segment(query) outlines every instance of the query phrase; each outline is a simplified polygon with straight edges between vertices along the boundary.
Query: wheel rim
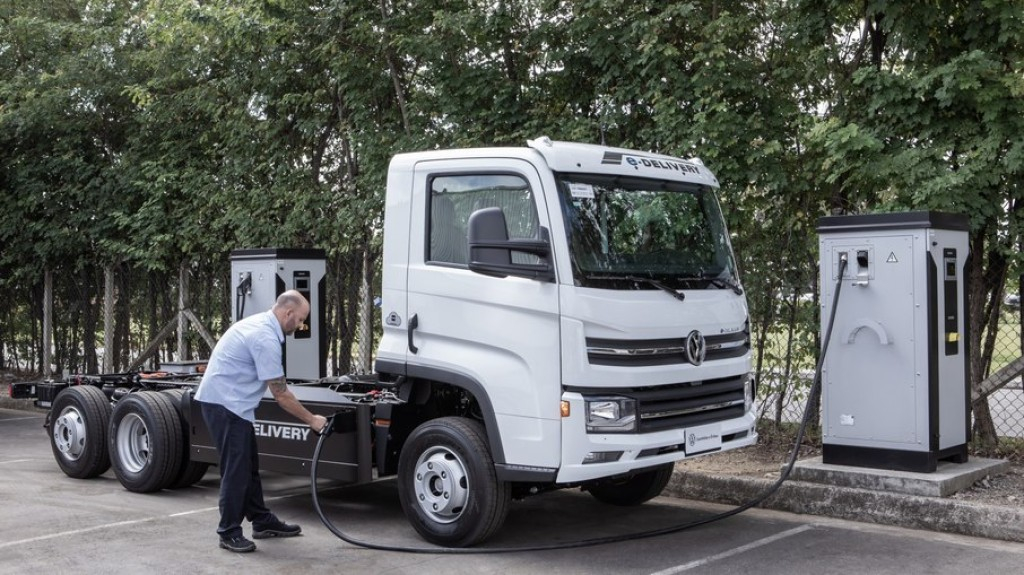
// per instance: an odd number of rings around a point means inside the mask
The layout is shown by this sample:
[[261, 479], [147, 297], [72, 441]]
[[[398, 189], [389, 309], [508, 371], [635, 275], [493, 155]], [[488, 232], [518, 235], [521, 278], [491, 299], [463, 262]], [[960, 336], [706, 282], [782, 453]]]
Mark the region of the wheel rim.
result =
[[60, 414], [56, 420], [53, 429], [54, 443], [64, 458], [73, 461], [77, 461], [84, 451], [87, 437], [85, 421], [80, 411], [74, 407], [67, 407]]
[[456, 521], [461, 515], [469, 498], [469, 481], [465, 463], [456, 453], [445, 447], [433, 447], [422, 454], [417, 461], [415, 469], [414, 488], [417, 503], [425, 514], [438, 523], [450, 523]]
[[116, 441], [117, 450], [122, 467], [126, 472], [137, 473], [144, 469], [148, 463], [151, 455], [148, 429], [143, 421], [137, 414], [129, 413], [122, 419], [118, 425]]

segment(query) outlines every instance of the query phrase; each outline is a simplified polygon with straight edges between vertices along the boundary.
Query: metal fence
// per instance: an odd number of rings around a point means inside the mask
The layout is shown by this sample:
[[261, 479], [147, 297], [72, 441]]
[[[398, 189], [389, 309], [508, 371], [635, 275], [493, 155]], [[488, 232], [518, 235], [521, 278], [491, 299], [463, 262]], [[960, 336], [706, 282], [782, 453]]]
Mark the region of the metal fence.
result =
[[[229, 253], [219, 257], [184, 264], [178, 269], [150, 270], [125, 264], [106, 267], [76, 262], [40, 273], [39, 277], [9, 282], [6, 305], [0, 306], [0, 370], [26, 377], [62, 377], [68, 374], [130, 371], [139, 367], [154, 369], [166, 362], [208, 358], [216, 338], [226, 329], [232, 319]], [[362, 250], [328, 256], [323, 298], [327, 351], [328, 373], [336, 375], [371, 371], [371, 355], [380, 333], [380, 319], [367, 295], [378, 292], [377, 254]], [[359, 333], [363, 317], [373, 323], [368, 337]]]
[[[210, 345], [202, 330], [217, 338], [229, 324], [231, 316], [230, 269], [229, 253], [218, 257], [191, 262], [178, 269], [150, 270], [125, 264], [106, 267], [73, 261], [32, 278], [4, 278], [7, 288], [4, 305], [0, 305], [0, 372], [25, 377], [129, 370], [149, 347], [155, 347], [143, 366], [150, 368], [165, 362], [209, 357]], [[372, 371], [372, 354], [381, 333], [379, 311], [371, 303], [380, 292], [379, 253], [361, 250], [328, 257], [325, 293], [328, 374], [337, 375]], [[799, 296], [783, 298], [779, 306], [800, 305], [799, 313], [773, 313], [779, 319], [768, 325], [754, 321], [755, 375], [759, 383], [758, 412], [766, 421], [793, 422], [801, 416], [817, 354], [817, 334], [807, 327], [817, 325], [814, 304]], [[1000, 438], [1024, 438], [1024, 394], [1019, 376], [986, 398]], [[990, 373], [1022, 356], [1020, 300], [1008, 295], [1002, 306], [989, 367]], [[360, 336], [358, 326], [367, 313], [372, 317], [372, 336]], [[182, 310], [188, 310], [195, 321], [181, 321]], [[48, 361], [42, 341], [53, 341]], [[47, 321], [52, 325], [52, 333], [45, 334]], [[762, 311], [751, 307], [752, 315]], [[157, 341], [162, 332], [169, 336]]]

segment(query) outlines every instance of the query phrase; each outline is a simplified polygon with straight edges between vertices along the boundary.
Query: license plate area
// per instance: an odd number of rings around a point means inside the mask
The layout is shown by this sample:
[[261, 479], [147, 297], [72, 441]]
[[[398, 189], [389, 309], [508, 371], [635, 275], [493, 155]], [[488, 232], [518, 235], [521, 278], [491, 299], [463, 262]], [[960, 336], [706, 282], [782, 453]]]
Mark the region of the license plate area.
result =
[[689, 428], [685, 431], [685, 452], [687, 456], [720, 450], [722, 445], [721, 424], [710, 424], [704, 426]]

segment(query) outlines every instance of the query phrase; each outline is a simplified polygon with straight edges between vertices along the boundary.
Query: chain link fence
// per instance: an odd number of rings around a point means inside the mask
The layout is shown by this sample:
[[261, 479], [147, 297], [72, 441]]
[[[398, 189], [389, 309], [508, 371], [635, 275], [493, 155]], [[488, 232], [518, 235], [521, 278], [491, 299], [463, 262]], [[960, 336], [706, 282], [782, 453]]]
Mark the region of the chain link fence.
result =
[[[1024, 334], [1021, 323], [1020, 299], [1019, 294], [1013, 294], [1005, 297], [1001, 306], [998, 331], [995, 335], [993, 356], [988, 372], [993, 373], [1021, 356], [1024, 349]], [[988, 402], [999, 437], [1024, 439], [1024, 390], [1021, 377], [1015, 377], [1011, 382], [989, 395]]]
[[[209, 357], [210, 347], [197, 328], [181, 331], [175, 321], [182, 306], [181, 293], [186, 285], [187, 299], [184, 304], [215, 339], [226, 329], [232, 316], [229, 255], [189, 263], [179, 270], [148, 270], [126, 264], [104, 267], [83, 262], [68, 262], [52, 270], [52, 354], [48, 370], [43, 361], [45, 280], [42, 272], [39, 277], [3, 278], [7, 286], [5, 302], [0, 308], [0, 371], [7, 379], [39, 377], [48, 372], [59, 378], [65, 374], [125, 371], [169, 324], [172, 334], [160, 343], [144, 367], [152, 369], [165, 362]], [[817, 296], [813, 292], [786, 290], [767, 298], [751, 297], [753, 364], [758, 390], [757, 410], [762, 421], [779, 423], [799, 421], [809, 389], [820, 343], [817, 332]], [[381, 330], [379, 310], [372, 303], [380, 292], [379, 253], [361, 250], [330, 255], [322, 304], [326, 306], [327, 374], [332, 375], [372, 372], [372, 358]], [[1002, 449], [1012, 455], [1024, 455], [1024, 391], [1018, 376], [986, 398]], [[994, 341], [986, 376], [1020, 357], [1022, 345], [1021, 313], [1016, 286], [1007, 286], [999, 311], [998, 331], [987, 335]], [[372, 318], [371, 337], [359, 336], [360, 316], [369, 313]], [[764, 307], [766, 301], [775, 307], [769, 314]]]

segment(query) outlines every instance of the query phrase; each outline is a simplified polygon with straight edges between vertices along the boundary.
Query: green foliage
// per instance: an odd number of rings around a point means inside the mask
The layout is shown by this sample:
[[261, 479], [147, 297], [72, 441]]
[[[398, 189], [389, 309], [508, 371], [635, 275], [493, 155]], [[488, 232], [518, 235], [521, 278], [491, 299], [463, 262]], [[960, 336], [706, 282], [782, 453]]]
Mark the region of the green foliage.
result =
[[[121, 261], [155, 270], [175, 270], [181, 261], [221, 261], [230, 249], [261, 246], [319, 246], [339, 255], [379, 241], [387, 162], [395, 152], [455, 146], [520, 144], [539, 135], [701, 157], [721, 179], [723, 211], [730, 224], [749, 302], [760, 372], [775, 364], [790, 372], [816, 349], [817, 309], [792, 308], [779, 296], [816, 289], [816, 218], [835, 213], [937, 208], [969, 215], [975, 252], [999, 257], [974, 257], [973, 301], [999, 299], [1007, 274], [1019, 274], [1024, 156], [1024, 25], [1020, 0], [905, 2], [817, 0], [630, 0], [209, 0], [59, 0], [54, 3], [8, 0], [0, 8], [0, 263], [4, 284], [35, 283], [43, 267], [102, 265]], [[979, 327], [986, 317], [980, 303], [970, 320]], [[781, 333], [788, 345], [770, 344]]]

